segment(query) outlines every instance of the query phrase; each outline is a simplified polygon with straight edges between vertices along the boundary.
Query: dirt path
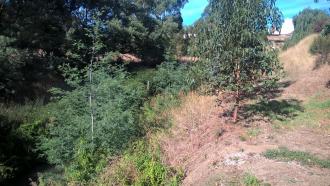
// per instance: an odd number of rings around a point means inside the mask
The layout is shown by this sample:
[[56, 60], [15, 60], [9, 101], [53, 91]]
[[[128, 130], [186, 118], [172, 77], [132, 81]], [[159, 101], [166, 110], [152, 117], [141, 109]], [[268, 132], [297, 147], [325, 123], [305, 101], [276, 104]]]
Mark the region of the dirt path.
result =
[[[302, 186], [307, 185], [330, 186], [330, 169], [319, 168], [315, 166], [303, 166], [296, 162], [283, 162], [267, 159], [260, 154], [267, 150], [285, 146], [289, 149], [309, 152], [319, 158], [330, 158], [330, 133], [320, 131], [310, 127], [298, 126], [293, 129], [283, 128], [276, 128], [273, 122], [258, 120], [247, 121], [241, 125], [233, 125], [227, 122], [225, 111], [231, 107], [230, 103], [222, 103], [222, 108], [216, 104], [217, 97], [201, 96], [192, 93], [188, 95], [182, 106], [173, 111], [173, 120], [174, 126], [170, 135], [162, 140], [162, 146], [168, 163], [175, 167], [184, 167], [186, 176], [182, 185], [190, 186], [219, 185], [242, 185], [242, 176], [246, 173], [252, 174], [265, 183], [273, 185], [297, 185]], [[282, 81], [290, 81], [289, 86], [285, 88], [279, 100], [294, 99], [306, 103], [314, 94], [322, 95], [322, 99], [330, 99], [330, 90], [326, 86], [330, 79], [330, 66], [313, 70], [315, 58], [308, 53], [308, 47], [316, 36], [312, 35], [303, 40], [294, 48], [282, 53], [280, 57], [288, 74], [288, 78]], [[324, 124], [330, 126], [330, 120], [324, 120]], [[250, 128], [242, 127], [244, 125], [250, 126]]]

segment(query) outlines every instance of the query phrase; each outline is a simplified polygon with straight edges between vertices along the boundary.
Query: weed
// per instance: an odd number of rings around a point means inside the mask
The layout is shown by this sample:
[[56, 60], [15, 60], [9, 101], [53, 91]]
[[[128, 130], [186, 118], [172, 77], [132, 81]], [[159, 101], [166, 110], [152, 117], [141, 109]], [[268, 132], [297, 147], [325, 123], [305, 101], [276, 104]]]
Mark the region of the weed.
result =
[[118, 163], [113, 166], [111, 171], [102, 175], [103, 179], [99, 180], [99, 185], [106, 185], [110, 183], [117, 185], [148, 185], [152, 186], [167, 185], [178, 185], [181, 180], [183, 176], [183, 171], [177, 170], [172, 169], [165, 166], [162, 162], [160, 157], [160, 153], [159, 149], [154, 149], [154, 147], [146, 142], [141, 140], [135, 143], [129, 150], [125, 152], [124, 156], [120, 159]]
[[262, 182], [255, 176], [249, 173], [246, 173], [244, 176], [243, 181], [244, 185], [247, 186], [260, 186]]
[[325, 159], [327, 160], [321, 159], [307, 152], [299, 151], [291, 151], [288, 149], [284, 147], [282, 147], [280, 148], [271, 150], [267, 150], [267, 151], [263, 153], [263, 157], [264, 156], [269, 159], [274, 159], [282, 161], [295, 161], [299, 162], [304, 165], [314, 166], [318, 166], [322, 168], [326, 168], [330, 169], [330, 159]]
[[244, 135], [240, 135], [239, 138], [241, 141], [246, 141], [247, 139], [248, 138]]
[[257, 137], [261, 132], [262, 131], [258, 128], [250, 128], [252, 129], [248, 129], [247, 134], [249, 137]]

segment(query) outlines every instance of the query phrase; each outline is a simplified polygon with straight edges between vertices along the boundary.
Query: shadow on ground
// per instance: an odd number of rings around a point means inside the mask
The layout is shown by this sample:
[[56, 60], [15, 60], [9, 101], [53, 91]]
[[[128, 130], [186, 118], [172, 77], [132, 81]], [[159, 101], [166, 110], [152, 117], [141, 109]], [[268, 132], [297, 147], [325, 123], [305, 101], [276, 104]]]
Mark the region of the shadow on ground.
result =
[[[282, 121], [287, 120], [294, 119], [299, 113], [304, 111], [304, 108], [302, 106], [302, 101], [300, 101], [295, 99], [275, 100], [282, 95], [284, 89], [290, 86], [296, 82], [293, 81], [282, 81], [284, 82], [279, 82], [276, 86], [271, 88], [263, 87], [258, 88], [255, 94], [245, 95], [243, 99], [262, 100], [258, 102], [251, 104], [246, 104], [240, 107], [239, 112], [239, 120], [249, 123], [251, 122], [265, 120], [263, 121], [274, 120], [278, 120]], [[224, 112], [225, 113], [221, 116], [230, 117], [233, 115], [233, 110], [232, 108]]]
[[294, 84], [296, 82], [294, 81], [281, 81], [283, 82], [278, 82], [274, 87], [274, 85], [270, 87], [265, 86], [261, 86], [256, 89], [253, 93], [245, 95], [244, 98], [252, 99], [256, 99], [260, 98], [265, 99], [273, 99], [277, 98], [281, 96], [285, 88], [286, 88]]
[[255, 104], [249, 104], [242, 107], [240, 115], [244, 120], [269, 120], [269, 119], [282, 121], [294, 119], [299, 113], [300, 112], [304, 112], [304, 108], [301, 106], [302, 102], [294, 99], [291, 99], [287, 100], [277, 100], [265, 101], [261, 101]]

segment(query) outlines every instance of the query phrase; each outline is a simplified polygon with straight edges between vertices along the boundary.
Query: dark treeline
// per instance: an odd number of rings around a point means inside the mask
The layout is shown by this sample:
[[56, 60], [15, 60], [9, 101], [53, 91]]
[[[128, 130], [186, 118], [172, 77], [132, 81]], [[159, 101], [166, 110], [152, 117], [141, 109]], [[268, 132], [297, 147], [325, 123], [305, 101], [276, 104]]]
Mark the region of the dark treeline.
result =
[[[163, 61], [166, 53], [172, 51], [171, 41], [182, 28], [182, 21], [180, 10], [187, 0], [164, 0], [160, 1], [154, 0], [138, 0], [134, 1], [124, 0], [106, 0], [88, 1], [80, 0], [5, 0], [0, 2], [0, 63], [0, 94], [2, 98], [10, 97], [15, 99], [19, 95], [32, 93], [33, 82], [49, 79], [43, 85], [56, 81], [60, 67], [67, 65], [81, 69], [85, 67], [90, 61], [92, 56], [98, 59], [111, 55], [111, 61], [116, 62], [119, 54], [129, 53], [142, 59], [145, 63], [158, 64]], [[92, 55], [93, 41], [95, 37], [99, 39], [97, 52]]]
[[[60, 173], [65, 169], [63, 180], [84, 181], [88, 180], [104, 167], [108, 156], [112, 156], [125, 149], [129, 142], [143, 135], [144, 131], [139, 121], [142, 113], [141, 108], [149, 95], [160, 88], [150, 87], [148, 92], [144, 80], [133, 80], [126, 71], [122, 68], [125, 63], [120, 54], [129, 54], [142, 60], [141, 65], [155, 66], [175, 55], [175, 40], [179, 37], [178, 33], [183, 29], [180, 11], [187, 0], [85, 0], [1, 0], [0, 5], [0, 125], [0, 182], [14, 178], [35, 166], [37, 162], [46, 162], [60, 167]], [[94, 115], [96, 128], [91, 134], [91, 111]], [[88, 73], [92, 73], [92, 81], [89, 81]], [[89, 105], [89, 95], [92, 99]], [[148, 81], [153, 81], [151, 76]]]

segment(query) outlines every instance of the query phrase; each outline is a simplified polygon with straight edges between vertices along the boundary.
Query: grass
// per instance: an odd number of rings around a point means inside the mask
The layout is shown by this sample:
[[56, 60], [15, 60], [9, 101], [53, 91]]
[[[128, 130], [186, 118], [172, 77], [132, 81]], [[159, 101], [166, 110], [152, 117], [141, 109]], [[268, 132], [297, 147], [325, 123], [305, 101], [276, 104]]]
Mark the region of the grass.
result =
[[243, 178], [243, 182], [245, 186], [261, 186], [262, 182], [263, 181], [261, 181], [255, 176], [249, 173], [246, 173]]
[[295, 117], [291, 119], [281, 120], [277, 120], [275, 121], [276, 127], [280, 127], [293, 128], [299, 126], [311, 127], [313, 128], [317, 127], [322, 129], [327, 132], [329, 132], [330, 130], [330, 125], [321, 125], [324, 123], [330, 123], [330, 99], [323, 100], [318, 97], [320, 96], [313, 97], [310, 101], [303, 105], [304, 109], [304, 112], [297, 112]]
[[258, 137], [256, 136], [260, 135], [261, 131], [259, 128], [252, 128], [247, 130], [247, 135], [250, 137]]
[[270, 119], [275, 120], [280, 120], [282, 121], [296, 117], [299, 113], [304, 111], [304, 109], [301, 105], [301, 102], [300, 102], [296, 100], [273, 100], [271, 101], [262, 101], [255, 104], [253, 104], [249, 105], [244, 108], [246, 116], [247, 117], [253, 116], [256, 115], [261, 115]]
[[141, 140], [134, 143], [131, 148], [129, 148], [119, 160], [114, 162], [112, 166], [107, 169], [93, 185], [136, 185], [136, 186], [145, 185], [155, 186], [162, 185], [170, 185], [177, 186], [181, 181], [184, 175], [183, 171], [179, 169], [174, 169], [166, 166], [162, 161], [160, 149], [156, 146], [154, 146], [143, 140]]
[[321, 159], [307, 152], [299, 151], [292, 151], [284, 147], [282, 147], [280, 148], [271, 150], [267, 150], [267, 151], [263, 153], [263, 156], [269, 159], [273, 159], [283, 161], [295, 161], [300, 163], [304, 165], [314, 166], [318, 166], [322, 168], [326, 168], [330, 169], [330, 159]]

